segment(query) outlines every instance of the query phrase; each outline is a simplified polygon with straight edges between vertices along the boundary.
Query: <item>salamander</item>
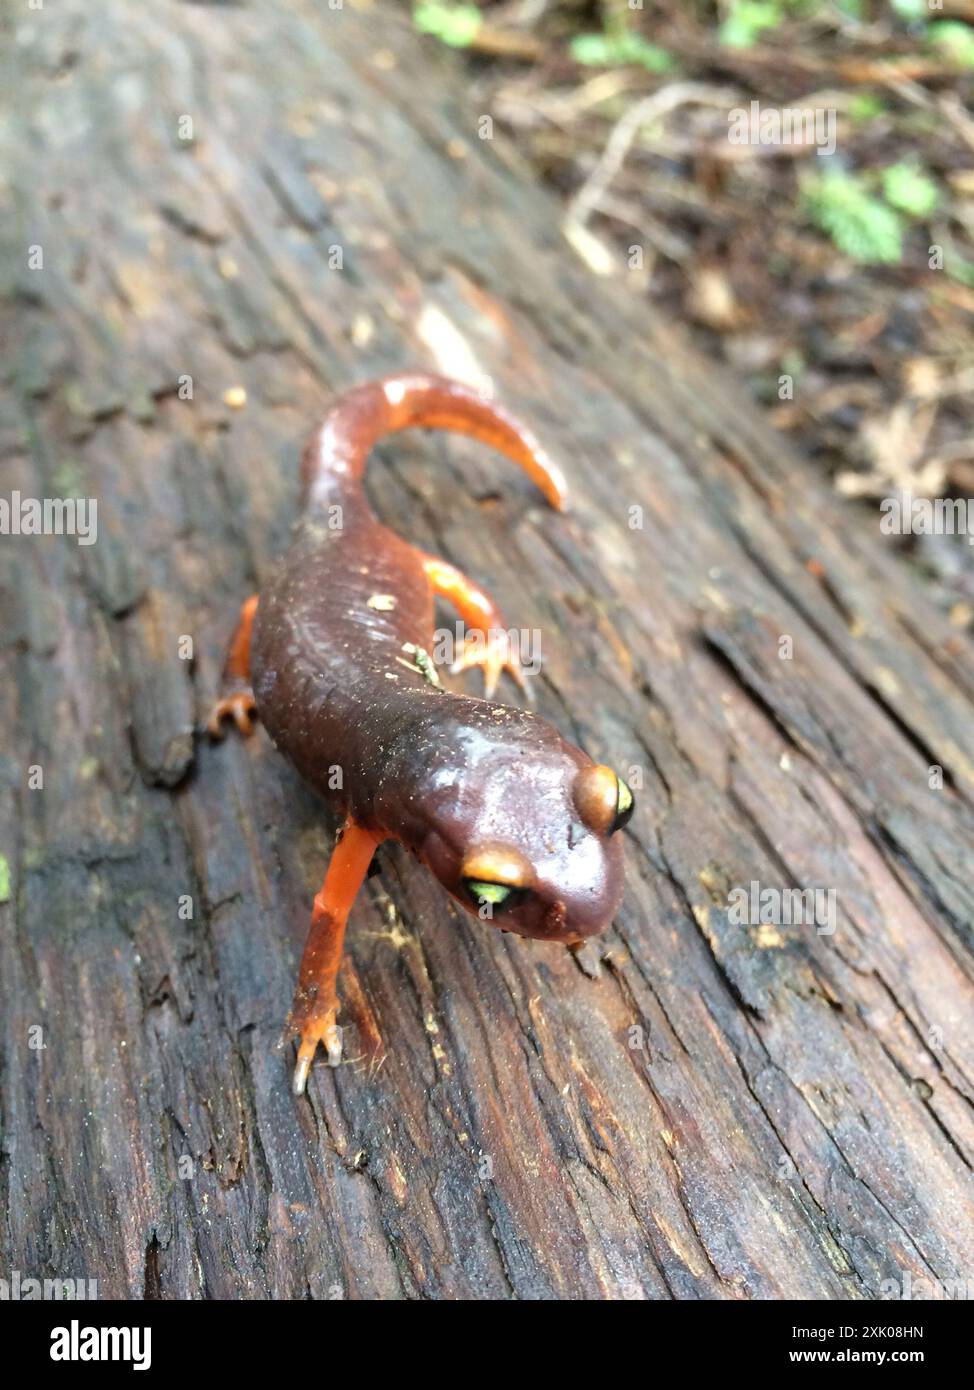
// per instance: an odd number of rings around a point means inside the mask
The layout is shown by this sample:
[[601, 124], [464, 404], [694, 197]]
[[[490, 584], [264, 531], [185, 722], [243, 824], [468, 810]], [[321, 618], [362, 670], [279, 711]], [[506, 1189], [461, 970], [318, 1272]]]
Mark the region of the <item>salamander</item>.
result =
[[[341, 1059], [337, 982], [347, 916], [379, 844], [395, 838], [416, 855], [464, 909], [517, 934], [575, 946], [609, 927], [623, 890], [623, 855], [618, 833], [633, 813], [633, 792], [609, 766], [597, 764], [530, 709], [495, 703], [490, 698], [503, 671], [525, 686], [525, 674], [500, 611], [488, 594], [454, 566], [415, 547], [378, 521], [367, 502], [362, 480], [369, 451], [382, 436], [414, 426], [465, 433], [505, 454], [522, 468], [556, 510], [568, 505], [564, 478], [529, 430], [471, 387], [423, 372], [395, 375], [348, 390], [330, 409], [303, 452], [301, 511], [288, 549], [259, 593], [245, 602], [224, 670], [229, 688], [213, 709], [207, 728], [218, 737], [228, 717], [247, 735], [258, 716], [273, 742], [311, 786], [341, 813], [344, 823], [313, 912], [285, 1037], [299, 1037], [293, 1089], [302, 1094], [319, 1042], [334, 1065]], [[444, 689], [432, 659], [435, 597], [451, 600], [462, 618], [464, 636], [452, 668], [483, 667], [486, 699]]]

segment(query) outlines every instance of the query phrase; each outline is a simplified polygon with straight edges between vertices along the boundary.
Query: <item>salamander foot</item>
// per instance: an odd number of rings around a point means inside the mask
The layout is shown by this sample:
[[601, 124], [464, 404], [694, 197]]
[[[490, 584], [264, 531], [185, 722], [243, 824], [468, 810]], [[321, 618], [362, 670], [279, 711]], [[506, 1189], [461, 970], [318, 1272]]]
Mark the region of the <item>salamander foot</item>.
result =
[[506, 670], [518, 685], [529, 703], [533, 703], [534, 697], [525, 672], [521, 665], [518, 653], [505, 630], [491, 630], [486, 634], [481, 631], [474, 631], [464, 638], [456, 659], [450, 667], [451, 674], [455, 674], [472, 667], [481, 666], [484, 672], [484, 692], [487, 699], [492, 697], [502, 673]]
[[257, 708], [253, 692], [249, 689], [244, 689], [221, 698], [214, 704], [206, 723], [206, 728], [211, 737], [221, 740], [224, 736], [223, 722], [228, 716], [232, 718], [242, 736], [250, 736], [254, 730], [254, 719], [257, 715]]
[[324, 1010], [317, 1009], [313, 1000], [300, 1002], [296, 999], [285, 1028], [284, 1038], [290, 1038], [296, 1034], [300, 1037], [297, 1059], [292, 1081], [292, 1092], [298, 1096], [304, 1094], [308, 1077], [319, 1043], [325, 1047], [329, 1065], [338, 1066], [342, 1059], [342, 1031], [335, 1021], [338, 1009], [337, 1003]]

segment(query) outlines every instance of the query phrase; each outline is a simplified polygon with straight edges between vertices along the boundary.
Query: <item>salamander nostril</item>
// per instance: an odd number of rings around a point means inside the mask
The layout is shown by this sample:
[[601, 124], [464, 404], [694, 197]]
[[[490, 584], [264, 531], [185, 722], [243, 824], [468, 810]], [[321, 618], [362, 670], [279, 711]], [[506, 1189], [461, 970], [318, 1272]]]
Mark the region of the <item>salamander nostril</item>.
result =
[[567, 919], [567, 912], [565, 903], [561, 901], [553, 902], [545, 915], [544, 923], [546, 931], [556, 935], [564, 931]]

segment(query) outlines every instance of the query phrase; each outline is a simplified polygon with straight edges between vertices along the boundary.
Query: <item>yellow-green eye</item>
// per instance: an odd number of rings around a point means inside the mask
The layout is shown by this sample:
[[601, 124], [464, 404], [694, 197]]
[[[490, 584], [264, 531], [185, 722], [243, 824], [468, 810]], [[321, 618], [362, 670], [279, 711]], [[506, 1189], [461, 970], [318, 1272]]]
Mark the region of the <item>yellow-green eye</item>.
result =
[[601, 836], [610, 835], [628, 824], [634, 809], [634, 798], [631, 790], [612, 768], [604, 763], [583, 768], [576, 777], [573, 787], [574, 804], [584, 825]]
[[610, 833], [614, 832], [625, 827], [631, 819], [634, 809], [634, 799], [631, 789], [621, 778], [617, 778], [618, 784], [618, 792], [616, 810]]
[[512, 905], [515, 900], [520, 896], [520, 891], [511, 885], [474, 879], [465, 879], [465, 887], [481, 908], [485, 903], [494, 911], [499, 912]]

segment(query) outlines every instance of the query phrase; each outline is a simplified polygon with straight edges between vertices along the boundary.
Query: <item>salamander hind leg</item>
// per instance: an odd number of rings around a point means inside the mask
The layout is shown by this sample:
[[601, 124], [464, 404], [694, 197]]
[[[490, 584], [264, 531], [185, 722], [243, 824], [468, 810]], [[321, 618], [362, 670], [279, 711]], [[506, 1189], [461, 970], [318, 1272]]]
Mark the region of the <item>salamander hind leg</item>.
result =
[[453, 673], [478, 665], [483, 667], [485, 696], [489, 699], [493, 694], [501, 674], [506, 670], [521, 688], [528, 700], [533, 699], [517, 650], [498, 607], [490, 597], [461, 571], [444, 560], [424, 553], [423, 560], [425, 572], [436, 594], [451, 601], [459, 613], [468, 631], [450, 668]]
[[339, 1005], [336, 987], [348, 914], [382, 837], [368, 831], [349, 820], [334, 851], [322, 888], [315, 898], [311, 924], [303, 954], [293, 1004], [285, 1027], [284, 1038], [300, 1036], [293, 1086], [296, 1096], [304, 1092], [311, 1065], [319, 1043], [324, 1044], [331, 1065], [338, 1065], [342, 1053], [341, 1034], [336, 1022]]
[[253, 720], [257, 713], [255, 700], [250, 684], [250, 647], [251, 633], [259, 596], [253, 595], [242, 605], [240, 619], [229, 649], [223, 672], [224, 681], [236, 687], [215, 702], [207, 720], [206, 727], [212, 738], [223, 738], [223, 720], [230, 716], [242, 735], [249, 736], [253, 731]]

